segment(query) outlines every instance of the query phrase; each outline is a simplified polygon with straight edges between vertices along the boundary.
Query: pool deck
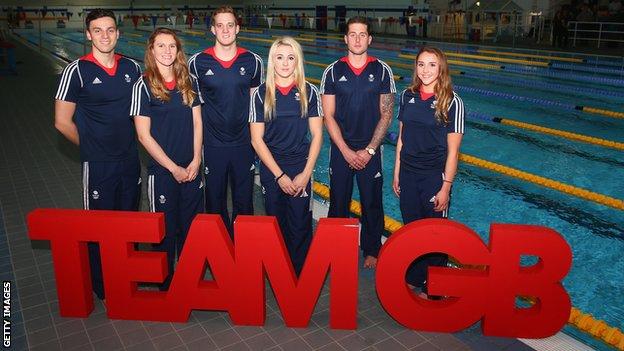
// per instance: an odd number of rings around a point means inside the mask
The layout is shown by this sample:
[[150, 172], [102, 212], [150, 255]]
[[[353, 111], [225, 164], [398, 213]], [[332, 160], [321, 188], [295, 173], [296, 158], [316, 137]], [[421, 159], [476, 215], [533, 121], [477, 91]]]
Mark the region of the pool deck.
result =
[[[326, 288], [317, 305], [308, 328], [286, 328], [272, 295], [268, 293], [266, 326], [262, 327], [235, 327], [224, 312], [194, 311], [188, 323], [165, 323], [113, 320], [107, 318], [101, 303], [96, 300], [96, 308], [89, 318], [63, 318], [59, 316], [55, 280], [50, 250], [45, 243], [29, 241], [24, 217], [32, 210], [38, 208], [82, 208], [82, 192], [78, 149], [63, 138], [53, 127], [53, 98], [59, 74], [65, 63], [16, 42], [17, 75], [0, 76], [1, 91], [0, 102], [4, 109], [0, 124], [0, 275], [4, 281], [12, 281], [12, 350], [141, 350], [353, 350], [534, 350], [517, 339], [485, 337], [475, 328], [454, 334], [415, 332], [400, 326], [387, 315], [378, 302], [374, 287], [374, 276], [370, 270], [360, 270], [358, 313], [358, 329], [354, 331], [328, 329], [328, 296]], [[262, 199], [258, 192], [256, 200]]]

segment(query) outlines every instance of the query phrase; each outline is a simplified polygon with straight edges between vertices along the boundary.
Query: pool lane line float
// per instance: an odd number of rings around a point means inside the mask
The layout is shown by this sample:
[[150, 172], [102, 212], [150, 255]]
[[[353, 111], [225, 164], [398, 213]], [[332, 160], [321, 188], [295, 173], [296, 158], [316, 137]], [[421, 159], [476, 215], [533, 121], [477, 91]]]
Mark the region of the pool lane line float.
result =
[[319, 39], [328, 39], [343, 40], [344, 38], [345, 37], [334, 35], [321, 35], [313, 34], [301, 33], [297, 35], [300, 37], [312, 38]]
[[509, 56], [521, 57], [541, 59], [557, 61], [579, 63], [583, 63], [587, 62], [584, 59], [578, 58], [567, 57], [553, 56], [533, 54], [529, 54], [512, 52], [500, 52], [493, 50], [480, 49], [475, 52], [486, 54], [498, 55]]
[[124, 32], [120, 34], [122, 34], [122, 36], [124, 36], [141, 37], [142, 39], [143, 35], [136, 33], [128, 32]]
[[249, 37], [241, 36], [237, 36], [237, 40], [246, 41], [258, 42], [271, 43], [271, 44], [276, 40], [271, 39], [259, 38]]
[[459, 156], [459, 160], [472, 165], [526, 181], [567, 194], [620, 210], [624, 210], [624, 201], [616, 198], [594, 192], [540, 176], [482, 159], [469, 155], [461, 153]]
[[[384, 60], [384, 62], [391, 66], [392, 68], [396, 67], [413, 71], [415, 68], [414, 64], [400, 63], [400, 62]], [[449, 70], [449, 73], [453, 75], [463, 75], [466, 73], [465, 72], [457, 70]]]
[[265, 32], [262, 30], [248, 29], [242, 28], [241, 27], [240, 32], [253, 33], [261, 34]]
[[130, 45], [136, 46], [143, 47], [146, 45], [145, 43], [129, 40], [126, 42]]
[[546, 77], [569, 80], [580, 82], [586, 82], [604, 84], [620, 87], [624, 87], [624, 79], [618, 79], [596, 76], [592, 76], [582, 75], [578, 73], [557, 71], [536, 67], [508, 66], [503, 68], [507, 71], [515, 73], [526, 74], [527, 72], [539, 74]]
[[[312, 38], [299, 37], [295, 39], [298, 41], [314, 42], [316, 40]], [[284, 36], [278, 35], [271, 35], [272, 38], [280, 38]]]
[[591, 314], [585, 313], [574, 307], [572, 307], [568, 322], [570, 324], [578, 329], [583, 331], [619, 350], [624, 350], [624, 333], [617, 328], [609, 326], [606, 322], [594, 318]]
[[576, 106], [575, 108], [584, 112], [599, 114], [614, 118], [618, 118], [620, 119], [624, 118], [624, 113], [620, 112], [596, 108], [585, 106]]
[[[516, 59], [506, 58], [499, 58], [481, 55], [465, 54], [450, 52], [445, 52], [446, 57], [453, 57], [467, 59], [472, 59], [477, 60], [498, 62], [532, 66], [543, 67], [548, 67], [548, 63], [546, 62], [533, 61]], [[404, 58], [408, 58], [415, 59], [418, 55], [403, 54], [398, 55]]]
[[537, 132], [545, 134], [549, 134], [576, 141], [580, 141], [583, 142], [620, 150], [624, 150], [624, 143], [604, 139], [555, 129], [527, 123], [506, 118], [494, 117], [491, 121], [498, 123], [512, 126]]
[[597, 67], [587, 66], [583, 66], [572, 64], [560, 63], [554, 62], [550, 64], [550, 68], [565, 70], [579, 71], [582, 72], [599, 73], [611, 75], [615, 75], [624, 76], [624, 70], [620, 69], [601, 68]]
[[176, 31], [181, 31], [184, 33], [189, 34], [195, 36], [202, 36], [202, 37], [206, 35], [206, 32], [194, 30], [185, 29], [183, 30], [178, 30]]
[[[613, 90], [605, 90], [589, 87], [569, 86], [562, 84], [550, 83], [528, 79], [513, 79], [505, 76], [503, 84], [521, 85], [527, 87], [533, 87], [543, 89], [541, 90], [556, 91], [566, 93], [576, 92], [577, 93], [601, 95], [615, 97], [624, 97], [624, 92], [621, 92]], [[473, 72], [468, 72], [458, 71], [467, 78], [473, 78], [490, 80], [499, 82], [499, 77], [486, 74], [481, 74]], [[449, 73], [454, 74], [453, 69]]]
[[[446, 61], [451, 65], [465, 66], [468, 67], [488, 69], [495, 70], [501, 70], [505, 68], [505, 66], [496, 65], [473, 62], [469, 62], [449, 59]], [[408, 59], [412, 60], [416, 58], [416, 55], [403, 54], [399, 54], [398, 57], [401, 58]]]
[[[329, 194], [330, 190], [328, 186], [319, 182], [314, 181], [312, 187], [314, 192], [326, 200], [329, 200]], [[392, 233], [399, 229], [402, 225], [400, 222], [384, 214], [384, 227], [387, 232]], [[350, 211], [357, 216], [361, 216], [361, 205], [359, 201], [355, 200], [351, 200], [350, 207]]]
[[620, 112], [597, 108], [570, 104], [544, 99], [535, 98], [522, 96], [501, 92], [459, 85], [455, 85], [454, 87], [457, 91], [475, 93], [486, 96], [493, 96], [507, 99], [527, 102], [560, 108], [571, 110], [576, 110], [588, 113], [597, 114], [613, 118], [624, 118], [624, 113]]
[[[569, 315], [568, 323], [582, 331], [589, 334], [603, 342], [620, 350], [624, 350], [624, 334], [617, 328], [611, 327], [603, 321], [594, 319], [592, 315], [583, 312], [577, 308], [572, 307]], [[328, 186], [314, 180], [312, 187], [314, 192], [325, 200], [329, 200], [330, 190]], [[386, 215], [384, 217], [384, 227], [387, 232], [393, 233], [402, 227], [402, 223]], [[361, 217], [361, 204], [356, 200], [351, 200], [350, 209], [353, 214]], [[461, 266], [461, 263], [454, 263]]]

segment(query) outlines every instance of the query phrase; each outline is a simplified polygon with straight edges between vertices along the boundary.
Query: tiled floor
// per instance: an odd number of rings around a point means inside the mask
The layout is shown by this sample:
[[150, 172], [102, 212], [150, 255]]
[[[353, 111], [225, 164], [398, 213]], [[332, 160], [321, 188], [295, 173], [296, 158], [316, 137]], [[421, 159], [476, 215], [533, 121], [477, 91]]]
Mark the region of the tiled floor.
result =
[[322, 295], [308, 328], [292, 329], [284, 326], [274, 300], [269, 296], [266, 325], [262, 327], [233, 327], [226, 313], [195, 311], [187, 324], [111, 320], [107, 318], [99, 300], [93, 314], [87, 319], [59, 318], [53, 269], [49, 247], [46, 242], [30, 242], [26, 235], [25, 216], [32, 209], [46, 207], [81, 208], [81, 183], [77, 149], [62, 138], [53, 128], [53, 97], [60, 65], [20, 44], [17, 49], [18, 76], [0, 76], [0, 103], [3, 111], [0, 120], [0, 274], [3, 280], [12, 282], [11, 328], [12, 350], [30, 349], [46, 351], [61, 350], [263, 350], [432, 350], [533, 350], [515, 339], [486, 338], [473, 329], [453, 335], [410, 331], [397, 324], [384, 312], [376, 298], [372, 272], [362, 270], [360, 283], [357, 331], [332, 330], [328, 328], [328, 296], [326, 290]]

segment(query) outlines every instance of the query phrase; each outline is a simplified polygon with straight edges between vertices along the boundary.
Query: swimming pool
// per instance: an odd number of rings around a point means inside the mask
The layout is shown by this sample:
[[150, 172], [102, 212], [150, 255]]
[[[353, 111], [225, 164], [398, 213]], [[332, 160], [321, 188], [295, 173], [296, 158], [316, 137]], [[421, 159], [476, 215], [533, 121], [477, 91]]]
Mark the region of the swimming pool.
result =
[[[452, 219], [462, 222], [477, 232], [486, 240], [491, 222], [547, 225], [565, 236], [574, 251], [573, 268], [564, 283], [571, 296], [573, 305], [620, 329], [624, 329], [624, 286], [622, 282], [624, 263], [620, 256], [624, 249], [624, 216], [622, 211], [577, 198], [549, 189], [462, 163], [455, 184], [450, 215]], [[617, 84], [622, 75], [583, 69], [590, 67], [618, 70], [618, 60], [588, 58], [589, 64], [578, 63], [566, 68], [524, 69], [523, 65], [507, 65], [501, 70], [485, 69], [459, 65], [450, 67], [464, 73], [452, 75], [468, 111], [481, 116], [502, 117], [624, 143], [624, 120], [568, 108], [580, 105], [622, 112], [624, 87]], [[623, 151], [527, 131], [469, 116], [462, 148], [464, 153], [620, 199], [624, 199], [624, 166]], [[43, 47], [71, 61], [82, 55], [84, 37], [81, 32], [66, 30], [43, 33]], [[343, 44], [335, 37], [302, 41], [307, 61], [327, 64], [344, 54]], [[388, 215], [400, 220], [397, 200], [391, 189], [394, 147], [388, 143], [384, 150], [384, 206]], [[125, 29], [117, 51], [142, 60], [144, 44], [150, 32]], [[410, 65], [412, 61], [398, 56], [402, 53], [414, 53], [397, 39], [372, 48], [371, 54], [387, 61]], [[269, 44], [265, 40], [285, 31], [266, 31], [262, 33], [241, 32], [241, 44], [266, 58]], [[187, 54], [211, 45], [212, 40], [195, 33], [184, 34]], [[315, 180], [328, 184], [327, 159], [329, 144], [326, 140], [315, 173]], [[474, 54], [480, 48], [443, 45], [445, 49], [453, 52]], [[323, 68], [307, 64], [307, 77], [320, 79]], [[406, 77], [411, 76], [411, 69], [390, 64], [395, 74]], [[24, 37], [37, 44], [39, 38], [28, 32], [21, 32]], [[396, 81], [399, 92], [409, 84], [408, 79]], [[396, 132], [398, 124], [394, 121], [390, 130]], [[471, 59], [461, 61], [493, 63]], [[604, 79], [612, 79], [607, 85]]]

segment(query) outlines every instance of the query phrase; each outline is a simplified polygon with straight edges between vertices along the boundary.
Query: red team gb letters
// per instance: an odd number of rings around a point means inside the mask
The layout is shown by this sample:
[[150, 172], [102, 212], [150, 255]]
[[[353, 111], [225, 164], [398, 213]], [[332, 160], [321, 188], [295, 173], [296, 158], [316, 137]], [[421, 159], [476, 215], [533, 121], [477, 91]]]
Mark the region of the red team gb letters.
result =
[[[235, 238], [232, 242], [219, 216], [199, 214], [193, 222], [169, 290], [165, 292], [137, 290], [138, 282], [162, 282], [166, 274], [166, 253], [135, 250], [135, 243], [157, 243], [164, 237], [164, 216], [160, 213], [50, 209], [36, 209], [28, 215], [29, 239], [50, 241], [54, 265], [61, 317], [87, 317], [94, 308], [88, 258], [87, 241], [100, 244], [108, 318], [121, 319], [186, 322], [192, 309], [227, 311], [234, 324], [261, 326], [265, 320], [265, 276], [270, 283], [286, 325], [290, 327], [307, 327], [326, 277], [330, 273], [330, 327], [341, 329], [356, 329], [358, 278], [358, 222], [354, 219], [320, 219], [301, 276], [297, 280], [275, 218], [258, 216], [238, 216], [235, 225]], [[546, 227], [525, 225], [491, 224], [489, 247], [469, 228], [452, 220], [426, 219], [406, 225], [390, 237], [380, 250], [376, 276], [376, 288], [379, 300], [388, 314], [409, 329], [439, 332], [457, 332], [481, 320], [484, 335], [540, 339], [552, 335], [561, 329], [568, 319], [571, 305], [569, 297], [561, 282], [571, 267], [572, 255], [570, 248], [560, 234]], [[432, 267], [429, 271], [428, 284], [430, 294], [447, 297], [438, 301], [425, 300], [413, 294], [404, 281], [406, 270], [415, 258], [431, 252], [442, 252], [473, 268]], [[529, 308], [516, 307], [518, 297], [528, 297], [536, 302]], [[538, 262], [531, 266], [521, 266], [521, 256], [537, 256]], [[204, 272], [209, 265], [214, 280], [204, 280]]]

